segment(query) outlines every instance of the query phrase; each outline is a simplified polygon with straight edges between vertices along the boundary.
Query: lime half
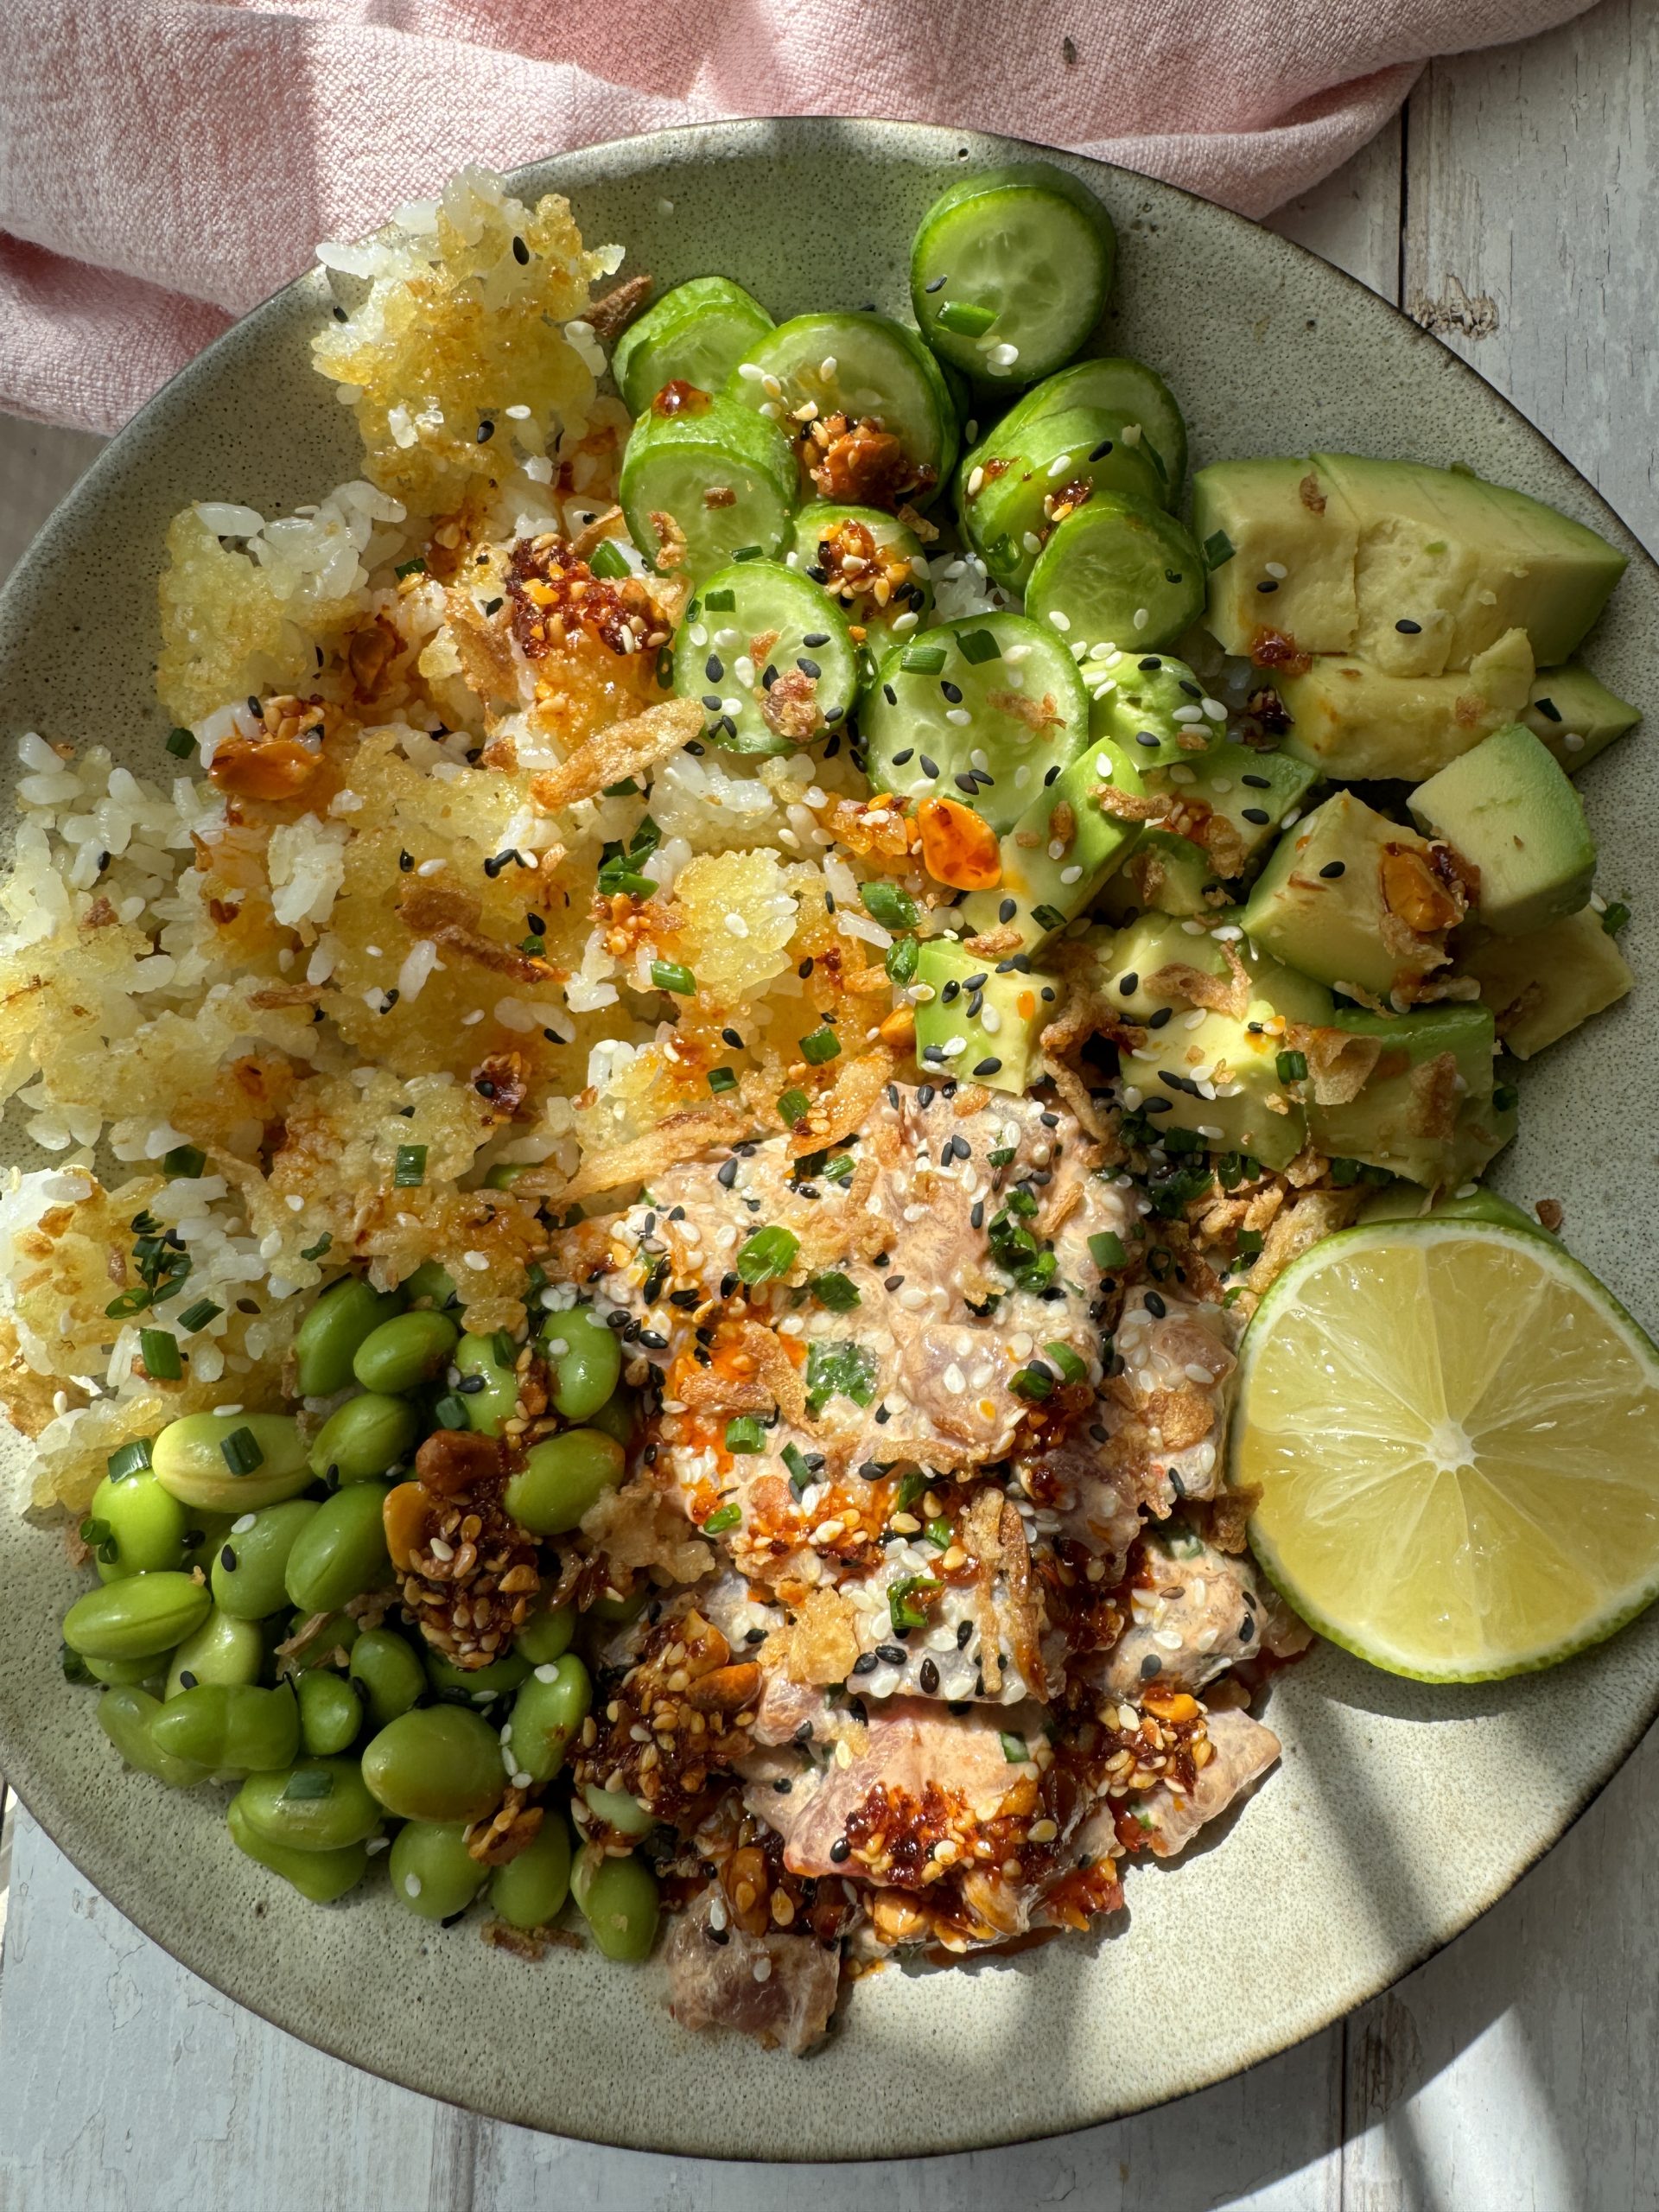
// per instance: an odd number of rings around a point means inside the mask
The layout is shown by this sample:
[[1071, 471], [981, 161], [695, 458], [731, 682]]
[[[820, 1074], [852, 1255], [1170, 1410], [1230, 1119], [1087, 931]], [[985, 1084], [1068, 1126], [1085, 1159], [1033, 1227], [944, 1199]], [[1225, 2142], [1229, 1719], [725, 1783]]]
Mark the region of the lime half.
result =
[[1659, 1351], [1599, 1282], [1545, 1236], [1474, 1220], [1382, 1222], [1338, 1233], [1309, 1249], [1272, 1287], [1244, 1337], [1230, 1472], [1235, 1485], [1261, 1489], [1249, 1538], [1264, 1570], [1311, 1626], [1371, 1663], [1396, 1674], [1444, 1681], [1497, 1678], [1553, 1664], [1611, 1635], [1659, 1594]]

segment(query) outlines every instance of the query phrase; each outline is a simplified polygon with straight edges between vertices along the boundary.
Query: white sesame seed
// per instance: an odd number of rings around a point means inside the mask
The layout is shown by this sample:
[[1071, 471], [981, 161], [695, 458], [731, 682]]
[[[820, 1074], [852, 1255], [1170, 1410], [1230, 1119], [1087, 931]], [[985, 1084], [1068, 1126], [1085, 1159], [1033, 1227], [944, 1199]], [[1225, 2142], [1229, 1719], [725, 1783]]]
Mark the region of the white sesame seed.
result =
[[422, 1893], [423, 1885], [420, 1877], [413, 1872], [405, 1876], [404, 1885], [406, 1893], [411, 1899], [419, 1897]]
[[976, 497], [982, 486], [984, 473], [982, 467], [976, 466], [970, 474], [966, 488], [969, 498]]
[[1014, 365], [1019, 358], [1019, 348], [1011, 343], [1004, 342], [994, 346], [989, 349], [987, 358], [990, 365], [996, 367], [1009, 367]]
[[1061, 870], [1059, 880], [1063, 884], [1071, 885], [1080, 880], [1083, 872], [1080, 865], [1073, 864]]
[[1053, 609], [1050, 611], [1048, 618], [1052, 626], [1062, 632], [1069, 632], [1071, 626], [1070, 618], [1060, 610]]
[[1135, 609], [1132, 620], [1136, 630], [1143, 630], [1148, 626], [1150, 619], [1149, 612], [1145, 607]]
[[1264, 563], [1265, 572], [1268, 576], [1282, 582], [1287, 575], [1288, 571], [1283, 564], [1274, 561], [1268, 561]]
[[251, 1512], [242, 1516], [233, 1522], [230, 1531], [232, 1535], [244, 1535], [255, 1525], [256, 1516]]

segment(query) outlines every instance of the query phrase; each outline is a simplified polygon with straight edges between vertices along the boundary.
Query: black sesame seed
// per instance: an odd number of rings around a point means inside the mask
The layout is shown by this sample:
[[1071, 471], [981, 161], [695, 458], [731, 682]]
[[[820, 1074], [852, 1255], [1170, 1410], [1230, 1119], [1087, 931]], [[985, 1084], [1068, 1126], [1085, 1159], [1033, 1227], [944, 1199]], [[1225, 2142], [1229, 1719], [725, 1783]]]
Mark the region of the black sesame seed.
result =
[[866, 1675], [874, 1671], [880, 1662], [877, 1655], [873, 1652], [861, 1653], [855, 1662], [851, 1672], [855, 1676]]
[[1059, 763], [1055, 763], [1050, 766], [1045, 773], [1044, 781], [1045, 788], [1048, 787], [1058, 776], [1061, 771]]
[[972, 1071], [974, 1077], [986, 1077], [1000, 1071], [1003, 1064], [1000, 1057], [988, 1056], [976, 1064]]
[[1162, 741], [1157, 734], [1145, 731], [1136, 733], [1135, 742], [1150, 748], [1156, 748]]
[[896, 706], [898, 702], [896, 691], [891, 683], [884, 682], [882, 687], [884, 696], [889, 705]]
[[1000, 924], [1005, 925], [1013, 921], [1017, 912], [1017, 903], [1013, 898], [1005, 898], [1000, 902], [998, 912]]
[[931, 295], [942, 289], [947, 281], [946, 276], [942, 275], [926, 283], [925, 289], [927, 294]]
[[918, 1673], [918, 1681], [924, 1694], [931, 1694], [938, 1692], [940, 1682], [939, 1672], [936, 1662], [929, 1657], [923, 1660]]
[[815, 964], [814, 957], [807, 956], [798, 966], [798, 976], [804, 979], [809, 977], [812, 972]]
[[400, 850], [398, 863], [401, 872], [407, 873], [413, 869], [415, 864], [413, 855], [406, 850]]
[[722, 1041], [735, 1049], [742, 1049], [743, 1040], [740, 1033], [734, 1029], [728, 1027], [722, 1028], [721, 1033]]
[[1138, 988], [1140, 981], [1138, 971], [1130, 970], [1120, 979], [1117, 988], [1121, 995], [1126, 997], [1134, 995]]
[[936, 780], [941, 772], [938, 764], [925, 753], [919, 753], [918, 758], [919, 765], [925, 775], [931, 780]]
[[476, 442], [481, 444], [488, 442], [493, 436], [495, 426], [493, 421], [486, 418], [480, 423], [476, 435]]
[[717, 693], [702, 696], [702, 702], [706, 710], [717, 714], [724, 703]]
[[512, 240], [512, 251], [515, 260], [521, 265], [528, 264], [530, 253], [526, 242], [522, 237], [515, 236]]
[[1268, 594], [1275, 592], [1279, 588], [1279, 580], [1269, 578], [1256, 582], [1255, 588], [1259, 594]]
[[734, 1188], [737, 1170], [737, 1160], [734, 1158], [728, 1158], [717, 1171], [716, 1181], [723, 1187], [728, 1190]]
[[1266, 790], [1271, 789], [1271, 779], [1255, 773], [1245, 773], [1239, 779], [1242, 784], [1249, 788]]
[[1109, 439], [1101, 442], [1089, 453], [1088, 459], [1090, 462], [1097, 461], [1110, 453], [1113, 448], [1113, 442]]
[[1160, 1319], [1166, 1317], [1167, 1307], [1162, 1297], [1156, 1291], [1147, 1290], [1145, 1295], [1145, 1308], [1157, 1319]]
[[1408, 618], [1402, 618], [1395, 622], [1395, 626], [1398, 632], [1408, 635], [1421, 634], [1422, 625]]
[[907, 747], [893, 755], [893, 764], [895, 767], [906, 766], [914, 756], [914, 747]]
[[1149, 1029], [1155, 1030], [1162, 1028], [1172, 1020], [1173, 1010], [1172, 1007], [1165, 1006], [1158, 1009], [1149, 1017], [1147, 1026]]
[[887, 1643], [876, 1646], [876, 1657], [887, 1663], [899, 1667], [906, 1666], [909, 1656], [904, 1646], [894, 1643]]
[[233, 1547], [227, 1543], [222, 1548], [219, 1556], [219, 1565], [228, 1573], [236, 1571], [238, 1565], [238, 1559]]
[[1249, 807], [1241, 810], [1244, 820], [1258, 825], [1267, 825], [1270, 821], [1270, 815], [1267, 810], [1258, 807]]
[[821, 674], [821, 664], [807, 657], [802, 656], [797, 658], [797, 668], [810, 678], [816, 680]]
[[844, 1862], [850, 1854], [850, 1844], [844, 1836], [836, 1840], [830, 1847], [829, 1856], [832, 1862], [838, 1864]]
[[977, 797], [978, 786], [976, 779], [973, 772], [957, 772], [954, 778], [955, 784], [970, 798]]
[[1150, 1681], [1161, 1672], [1162, 1662], [1156, 1652], [1147, 1656], [1141, 1663], [1140, 1673], [1142, 1680]]
[[179, 1679], [181, 1687], [185, 1689], [193, 1689], [198, 1686], [198, 1679], [191, 1670], [186, 1669], [181, 1671]]
[[963, 695], [961, 689], [949, 679], [941, 678], [940, 689], [943, 695], [949, 702], [953, 705], [960, 703]]
[[1322, 878], [1328, 880], [1334, 880], [1341, 877], [1345, 872], [1345, 863], [1338, 860], [1326, 864], [1320, 868], [1319, 874]]

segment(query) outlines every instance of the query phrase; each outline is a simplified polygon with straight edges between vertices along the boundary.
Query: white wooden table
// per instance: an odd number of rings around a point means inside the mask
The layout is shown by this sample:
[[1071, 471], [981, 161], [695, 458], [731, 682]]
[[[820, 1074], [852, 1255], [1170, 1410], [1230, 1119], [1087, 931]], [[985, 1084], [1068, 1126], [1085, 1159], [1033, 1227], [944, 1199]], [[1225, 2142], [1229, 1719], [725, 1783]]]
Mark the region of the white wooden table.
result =
[[[551, 2202], [619, 2212], [754, 2212], [793, 2194], [829, 2212], [882, 2202], [924, 2212], [982, 2212], [1064, 2202], [1096, 2212], [1186, 2212], [1221, 2205], [1280, 2212], [1659, 2212], [1659, 1883], [1649, 1840], [1659, 1806], [1659, 1738], [1650, 1738], [1564, 1842], [1480, 1923], [1396, 1989], [1301, 2047], [1230, 2082], [1149, 2115], [1034, 2146], [910, 2164], [781, 2171], [604, 2152], [476, 2119], [352, 2070], [238, 2011], [151, 1945], [85, 1885], [15, 1805], [0, 1988], [0, 2207], [6, 2212], [168, 2212], [187, 2202], [245, 2212], [301, 2206], [396, 2212], [491, 2212]], [[1588, 18], [1523, 47], [1433, 66], [1399, 124], [1275, 223], [1433, 327], [1557, 442], [1650, 546], [1659, 549], [1659, 363], [1648, 352], [1659, 264], [1659, 13], [1645, 0], [1606, 0]], [[92, 439], [0, 421], [0, 575], [98, 446]]]

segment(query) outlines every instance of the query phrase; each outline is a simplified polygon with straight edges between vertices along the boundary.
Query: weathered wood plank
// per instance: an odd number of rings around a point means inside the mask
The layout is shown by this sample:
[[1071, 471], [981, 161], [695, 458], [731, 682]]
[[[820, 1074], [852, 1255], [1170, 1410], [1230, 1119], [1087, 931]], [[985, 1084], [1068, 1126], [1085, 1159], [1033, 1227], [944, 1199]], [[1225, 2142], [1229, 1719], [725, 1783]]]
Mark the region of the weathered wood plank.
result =
[[1266, 226], [1313, 251], [1394, 303], [1399, 301], [1403, 174], [1402, 120], [1397, 118], [1332, 175], [1268, 218]]

